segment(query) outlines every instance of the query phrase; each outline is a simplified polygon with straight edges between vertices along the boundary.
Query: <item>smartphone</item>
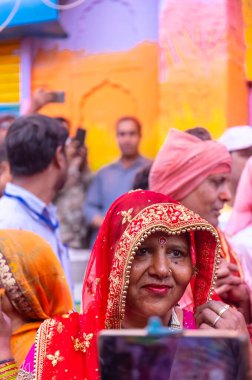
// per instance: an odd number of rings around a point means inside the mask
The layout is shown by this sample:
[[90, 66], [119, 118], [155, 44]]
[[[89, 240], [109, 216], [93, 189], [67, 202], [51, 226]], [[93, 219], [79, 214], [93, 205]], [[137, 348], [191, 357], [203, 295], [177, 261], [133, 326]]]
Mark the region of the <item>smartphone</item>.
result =
[[80, 128], [78, 128], [75, 136], [74, 139], [79, 142], [79, 147], [80, 147], [84, 146], [86, 135], [86, 131], [87, 133], [86, 129]]
[[63, 91], [53, 91], [52, 93], [51, 91], [52, 97], [52, 98], [51, 102], [58, 103], [64, 103], [65, 101], [65, 92]]
[[104, 330], [100, 332], [98, 340], [100, 368], [101, 372], [101, 380], [122, 379], [131, 379], [135, 378], [135, 374], [148, 374], [148, 380], [156, 380], [179, 379], [188, 380], [192, 379], [203, 380], [210, 379], [221, 380], [249, 380], [248, 374], [249, 364], [249, 342], [247, 336], [236, 331], [218, 330], [207, 330], [203, 329], [195, 330], [178, 330], [172, 329], [166, 334], [161, 330], [160, 335], [148, 335], [147, 329], [122, 329], [120, 330]]

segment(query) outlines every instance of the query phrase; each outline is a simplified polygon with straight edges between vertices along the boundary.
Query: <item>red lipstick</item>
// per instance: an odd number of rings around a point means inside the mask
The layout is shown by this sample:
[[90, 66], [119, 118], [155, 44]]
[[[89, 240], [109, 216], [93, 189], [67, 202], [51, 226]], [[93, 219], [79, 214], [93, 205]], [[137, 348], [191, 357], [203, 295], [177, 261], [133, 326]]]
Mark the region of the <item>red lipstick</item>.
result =
[[166, 285], [158, 284], [148, 284], [144, 286], [144, 290], [145, 289], [150, 293], [158, 295], [166, 295], [170, 290], [172, 288]]

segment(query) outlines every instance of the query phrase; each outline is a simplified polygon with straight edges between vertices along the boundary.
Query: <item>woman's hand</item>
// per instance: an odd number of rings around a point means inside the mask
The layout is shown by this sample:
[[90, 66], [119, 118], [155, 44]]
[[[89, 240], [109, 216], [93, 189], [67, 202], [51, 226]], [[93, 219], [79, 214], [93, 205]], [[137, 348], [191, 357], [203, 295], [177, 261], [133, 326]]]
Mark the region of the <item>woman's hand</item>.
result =
[[12, 357], [11, 348], [10, 346], [12, 331], [11, 319], [4, 313], [2, 309], [3, 299], [4, 290], [0, 288], [1, 293], [0, 294], [0, 348], [1, 346], [0, 353], [0, 361], [8, 359]]
[[[247, 326], [245, 320], [243, 316], [240, 312], [226, 304], [222, 302], [218, 301], [210, 301], [205, 304], [198, 307], [195, 316], [196, 322], [200, 330], [201, 329], [217, 329], [232, 330], [240, 332], [247, 336], [248, 342], [250, 342], [250, 337]], [[250, 356], [248, 374], [248, 379], [252, 379], [252, 345], [249, 343], [249, 354]]]
[[222, 259], [218, 273], [218, 277], [216, 283], [215, 292], [221, 297], [223, 301], [229, 304], [233, 304], [243, 314], [245, 318], [247, 323], [251, 323], [251, 313], [250, 296], [248, 288], [245, 282], [239, 277], [237, 276], [238, 272], [239, 274], [237, 265], [232, 263], [228, 263], [225, 259]]
[[195, 316], [196, 321], [197, 325], [200, 329], [218, 329], [233, 330], [242, 332], [249, 337], [247, 326], [245, 320], [243, 316], [240, 312], [226, 304], [222, 302], [218, 301], [210, 301], [205, 304], [198, 307]]

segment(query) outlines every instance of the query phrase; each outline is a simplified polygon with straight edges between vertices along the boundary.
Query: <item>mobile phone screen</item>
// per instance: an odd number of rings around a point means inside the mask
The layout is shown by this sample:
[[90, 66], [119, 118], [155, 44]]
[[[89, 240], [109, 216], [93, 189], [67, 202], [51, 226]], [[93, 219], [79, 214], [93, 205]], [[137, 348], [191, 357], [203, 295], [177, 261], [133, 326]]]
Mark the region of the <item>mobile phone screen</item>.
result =
[[77, 140], [79, 142], [79, 146], [83, 146], [85, 142], [86, 132], [86, 130], [81, 128], [78, 128], [76, 133], [75, 140]]
[[56, 92], [52, 92], [52, 102], [59, 103], [64, 103], [65, 101], [65, 92], [63, 91], [54, 91]]

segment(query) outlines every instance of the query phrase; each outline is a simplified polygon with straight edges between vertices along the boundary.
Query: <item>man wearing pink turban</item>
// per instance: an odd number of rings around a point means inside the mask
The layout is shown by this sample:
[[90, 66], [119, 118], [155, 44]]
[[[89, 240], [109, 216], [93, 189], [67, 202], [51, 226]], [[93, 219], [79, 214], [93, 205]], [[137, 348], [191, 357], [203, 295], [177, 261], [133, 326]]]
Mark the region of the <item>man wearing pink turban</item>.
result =
[[[229, 200], [230, 194], [227, 184], [227, 177], [231, 170], [231, 158], [226, 148], [221, 144], [212, 140], [203, 141], [197, 137], [190, 134], [173, 129], [171, 129], [163, 145], [157, 155], [150, 172], [149, 181], [151, 190], [164, 193], [183, 203], [187, 202], [187, 207], [193, 209], [215, 226], [217, 226], [219, 213], [225, 202]], [[215, 188], [219, 187], [219, 196], [215, 197], [210, 203], [209, 199], [206, 206], [204, 202], [204, 211], [199, 198], [208, 197], [211, 185]], [[219, 181], [215, 183], [211, 181], [209, 185], [208, 194], [202, 194], [201, 188], [205, 183], [209, 176], [213, 177], [213, 181]], [[191, 198], [196, 189], [196, 202]]]
[[[181, 202], [182, 204], [191, 209], [216, 227], [218, 226], [218, 218], [225, 203], [229, 200], [231, 196], [228, 183], [228, 178], [231, 171], [231, 157], [224, 145], [218, 142], [211, 140], [203, 141], [199, 138], [190, 134], [173, 129], [171, 129], [163, 145], [157, 155], [150, 172], [149, 180], [150, 190], [163, 193]], [[218, 279], [216, 285], [216, 291], [226, 302], [234, 305], [242, 310], [249, 323], [251, 318], [250, 308], [249, 291], [242, 278], [242, 272], [237, 258], [228, 243], [223, 233], [218, 230], [222, 246], [222, 259]], [[188, 299], [183, 301], [188, 304]]]

